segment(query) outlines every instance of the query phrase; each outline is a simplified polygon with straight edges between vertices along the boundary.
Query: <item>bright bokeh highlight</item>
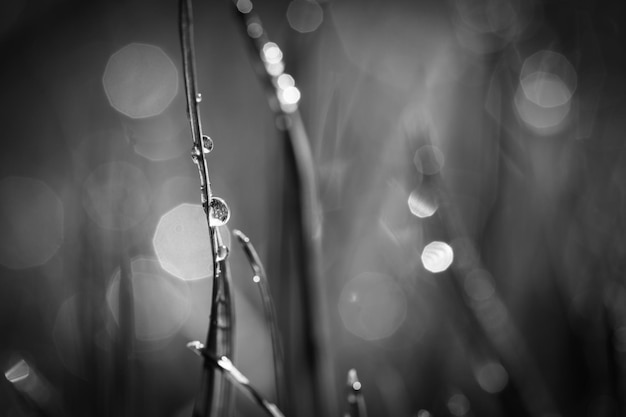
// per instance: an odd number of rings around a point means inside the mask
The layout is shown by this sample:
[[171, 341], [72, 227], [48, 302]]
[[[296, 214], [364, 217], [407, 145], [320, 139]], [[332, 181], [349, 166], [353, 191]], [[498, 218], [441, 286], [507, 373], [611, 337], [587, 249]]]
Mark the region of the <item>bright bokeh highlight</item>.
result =
[[[164, 272], [156, 260], [147, 258], [137, 258], [131, 261], [131, 279], [135, 337], [139, 340], [146, 341], [156, 341], [166, 339], [174, 335], [183, 325], [190, 315], [191, 309], [190, 291], [186, 284], [175, 279]], [[119, 270], [110, 279], [106, 297], [109, 308], [116, 322], [119, 323], [120, 287], [121, 276]]]
[[48, 262], [58, 251], [63, 241], [64, 235], [64, 210], [61, 200], [49, 186], [39, 180], [23, 177], [5, 177], [0, 182], [0, 232], [0, 264], [8, 268], [18, 270], [42, 265]]
[[577, 87], [577, 75], [575, 69], [563, 55], [552, 51], [539, 51], [526, 59], [520, 73], [520, 82], [514, 98], [514, 102], [517, 113], [522, 121], [532, 130], [541, 134], [552, 134], [561, 128], [570, 112], [573, 95]]
[[452, 263], [454, 258], [453, 250], [446, 242], [434, 241], [424, 247], [421, 256], [422, 263], [425, 269], [431, 272], [436, 273], [442, 272], [448, 269]]
[[368, 272], [359, 275], [348, 282], [342, 290], [339, 301], [339, 312], [346, 329], [353, 334], [365, 340], [377, 340], [392, 336], [406, 318], [407, 302], [405, 293], [395, 280], [389, 276], [372, 272]]
[[135, 166], [121, 161], [113, 161], [99, 166], [90, 174], [83, 186], [83, 205], [90, 218], [102, 228], [113, 230], [126, 230], [134, 226], [144, 218], [148, 211], [152, 197], [152, 192], [150, 184], [141, 170]]
[[144, 118], [158, 115], [166, 109], [178, 93], [178, 72], [175, 65], [166, 53], [160, 47], [139, 43], [131, 43], [116, 52], [110, 57], [105, 69], [103, 77], [103, 85], [111, 106], [121, 113], [131, 118]]
[[426, 218], [434, 215], [438, 208], [438, 202], [436, 197], [432, 191], [425, 187], [418, 187], [411, 192], [408, 199], [408, 205], [409, 209], [413, 215], [419, 218]]
[[[195, 204], [183, 203], [164, 214], [159, 221], [153, 237], [153, 246], [160, 265], [165, 271], [182, 280], [194, 280], [211, 277], [213, 273], [212, 269], [213, 261], [206, 216], [201, 206]], [[225, 227], [220, 227], [219, 230], [226, 246], [230, 247], [230, 235]]]

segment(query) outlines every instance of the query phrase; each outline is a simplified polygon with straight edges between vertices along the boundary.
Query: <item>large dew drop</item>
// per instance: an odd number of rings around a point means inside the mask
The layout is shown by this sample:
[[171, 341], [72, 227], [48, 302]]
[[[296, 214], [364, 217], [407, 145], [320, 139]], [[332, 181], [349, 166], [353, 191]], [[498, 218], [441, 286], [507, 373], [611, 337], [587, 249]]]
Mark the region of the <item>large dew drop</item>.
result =
[[210, 226], [216, 227], [225, 225], [228, 221], [230, 217], [230, 211], [225, 201], [218, 197], [212, 197], [210, 203], [209, 208]]

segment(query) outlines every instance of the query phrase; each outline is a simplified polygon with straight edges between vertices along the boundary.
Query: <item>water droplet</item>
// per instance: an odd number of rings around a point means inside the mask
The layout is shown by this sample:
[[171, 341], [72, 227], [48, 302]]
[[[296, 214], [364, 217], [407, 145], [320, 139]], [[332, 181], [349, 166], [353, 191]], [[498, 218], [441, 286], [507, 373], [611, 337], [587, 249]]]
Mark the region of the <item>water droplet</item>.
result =
[[202, 95], [201, 93], [197, 93], [196, 98], [196, 103], [201, 103], [202, 99]]
[[193, 162], [193, 163], [197, 165], [199, 162], [199, 157], [201, 154], [197, 147], [194, 146], [191, 151], [191, 158]]
[[214, 144], [213, 143], [212, 139], [208, 136], [207, 135], [203, 135], [202, 138], [203, 153], [210, 153], [213, 149]]
[[228, 221], [230, 217], [230, 211], [225, 201], [218, 197], [213, 197], [210, 202], [209, 208], [210, 212], [210, 225], [215, 227], [225, 225]]
[[229, 251], [228, 247], [224, 245], [220, 245], [217, 249], [217, 254], [216, 259], [217, 261], [221, 261], [225, 260], [228, 256], [229, 255]]

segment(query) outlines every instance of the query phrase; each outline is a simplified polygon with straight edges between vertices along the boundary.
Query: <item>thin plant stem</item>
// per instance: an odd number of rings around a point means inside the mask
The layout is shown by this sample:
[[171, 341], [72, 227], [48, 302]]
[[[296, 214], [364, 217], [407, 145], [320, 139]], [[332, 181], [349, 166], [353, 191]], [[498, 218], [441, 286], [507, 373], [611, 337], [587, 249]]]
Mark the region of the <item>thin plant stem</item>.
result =
[[[193, 33], [193, 16], [191, 0], [180, 0], [180, 34], [188, 117], [190, 122], [193, 142], [192, 159], [198, 168], [201, 190], [201, 202], [206, 215], [213, 262], [213, 282], [212, 301], [207, 338], [207, 349], [218, 356], [226, 355], [232, 358], [234, 347], [234, 320], [229, 279], [229, 268], [227, 262], [228, 248], [222, 244], [219, 232], [212, 220], [214, 216], [213, 199], [206, 156], [212, 149], [211, 139], [202, 134], [199, 106], [201, 98], [197, 90], [197, 81], [195, 63], [195, 51]], [[228, 384], [215, 372], [215, 368], [205, 363], [200, 393], [195, 403], [193, 415], [197, 417], [222, 416], [229, 416], [232, 403], [232, 393]]]
[[[295, 88], [293, 78], [283, 71], [282, 53], [276, 44], [271, 43], [250, 0], [232, 2], [240, 19], [242, 31], [249, 41], [252, 64], [266, 92], [269, 104], [275, 115], [277, 127], [286, 134], [286, 170], [284, 177], [290, 179], [290, 189], [283, 189], [283, 219], [292, 223], [282, 225], [281, 230], [288, 235], [282, 237], [280, 250], [288, 264], [292, 253], [295, 259], [292, 265], [296, 288], [301, 317], [302, 346], [304, 360], [302, 368], [297, 375], [290, 374], [289, 387], [293, 383], [305, 390], [310, 390], [310, 395], [307, 399], [309, 410], [301, 410], [307, 415], [334, 415], [333, 386], [330, 358], [325, 348], [328, 328], [325, 313], [322, 283], [320, 278], [321, 262], [321, 212], [313, 157], [308, 137], [298, 109], [298, 100], [285, 100], [287, 89]], [[286, 88], [279, 80], [289, 80], [290, 85]], [[286, 279], [291, 275], [283, 272]]]
[[232, 231], [238, 239], [242, 247], [254, 274], [253, 280], [258, 286], [264, 310], [266, 324], [270, 330], [273, 358], [277, 403], [282, 406], [281, 395], [284, 381], [283, 377], [284, 355], [282, 341], [278, 327], [276, 312], [267, 277], [265, 270], [258, 254], [248, 237], [239, 230]]
[[201, 342], [196, 341], [188, 343], [187, 347], [202, 358], [213, 367], [229, 377], [236, 387], [239, 389], [252, 400], [271, 417], [284, 417], [284, 415], [277, 406], [264, 398], [250, 383], [249, 379], [236, 368], [228, 357], [224, 356], [218, 358], [212, 354], [203, 346]]
[[347, 415], [349, 417], [367, 417], [367, 411], [362, 391], [362, 385], [358, 378], [357, 373], [355, 369], [349, 369], [347, 376], [347, 402], [349, 411]]

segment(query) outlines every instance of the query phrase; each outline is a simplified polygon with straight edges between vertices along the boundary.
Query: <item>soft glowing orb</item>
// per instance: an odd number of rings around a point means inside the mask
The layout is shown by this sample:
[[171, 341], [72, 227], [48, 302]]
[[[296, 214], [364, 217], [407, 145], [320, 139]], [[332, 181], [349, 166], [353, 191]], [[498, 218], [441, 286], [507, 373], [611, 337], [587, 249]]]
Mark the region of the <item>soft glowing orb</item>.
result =
[[126, 230], [134, 226], [144, 218], [150, 206], [152, 195], [150, 184], [141, 170], [137, 167], [121, 161], [115, 161], [98, 166], [90, 175], [83, 185], [83, 205], [90, 218], [102, 228], [114, 230]]
[[291, 28], [301, 33], [309, 33], [315, 31], [321, 24], [324, 17], [323, 10], [316, 0], [294, 0], [290, 2], [287, 11], [287, 19]]
[[435, 273], [443, 272], [449, 268], [453, 261], [454, 257], [453, 249], [446, 243], [438, 241], [433, 241], [424, 247], [421, 256], [421, 258], [424, 268], [429, 271]]
[[[173, 278], [164, 273], [156, 260], [145, 258], [136, 258], [131, 263], [131, 274], [132, 296], [135, 335], [138, 340], [149, 341], [155, 341], [169, 338], [179, 330], [190, 315], [191, 307], [190, 291], [186, 284]], [[110, 280], [106, 297], [109, 308], [116, 322], [120, 321], [120, 273], [118, 270]]]
[[276, 64], [282, 61], [283, 55], [281, 50], [278, 45], [272, 42], [268, 42], [263, 45], [262, 50], [262, 57], [267, 64]]
[[493, 361], [480, 365], [475, 371], [475, 376], [478, 383], [486, 392], [493, 394], [500, 392], [505, 388], [508, 382], [508, 374], [504, 367], [498, 362]]
[[413, 161], [416, 168], [419, 172], [425, 175], [432, 175], [440, 172], [444, 164], [445, 158], [442, 152], [438, 147], [431, 145], [423, 145], [415, 153]]
[[346, 329], [355, 335], [366, 340], [377, 340], [391, 336], [400, 326], [406, 318], [407, 302], [405, 293], [391, 277], [375, 273], [363, 273], [347, 283], [342, 290], [339, 301], [339, 312]]
[[524, 61], [519, 78], [519, 86], [514, 98], [515, 108], [520, 119], [533, 131], [540, 134], [551, 134], [559, 130], [563, 125], [570, 111], [573, 96], [577, 87], [577, 74], [574, 68], [562, 54], [548, 50], [542, 50], [531, 55]]
[[64, 233], [64, 209], [61, 201], [51, 188], [39, 180], [22, 177], [7, 177], [0, 180], [0, 231], [0, 264], [11, 269], [23, 269], [42, 265], [48, 262], [57, 252], [62, 244]]
[[465, 416], [470, 410], [470, 403], [467, 397], [460, 393], [458, 393], [453, 395], [449, 398], [447, 403], [447, 407], [450, 413], [455, 416], [460, 417]]
[[162, 49], [156, 46], [138, 43], [131, 43], [113, 54], [109, 59], [103, 75], [103, 85], [111, 106], [121, 113], [131, 118], [144, 118], [158, 115], [166, 109], [178, 92], [178, 72], [173, 62]]
[[[153, 237], [153, 246], [157, 257], [162, 268], [174, 276], [183, 280], [194, 280], [211, 277], [213, 273], [212, 267], [213, 261], [206, 216], [202, 207], [194, 204], [183, 203], [164, 214], [159, 221]], [[230, 235], [226, 227], [220, 227], [220, 232], [226, 247], [230, 247]]]
[[432, 191], [424, 187], [420, 187], [411, 192], [408, 199], [408, 206], [412, 214], [420, 218], [426, 218], [432, 216], [438, 210], [438, 203], [436, 197]]

